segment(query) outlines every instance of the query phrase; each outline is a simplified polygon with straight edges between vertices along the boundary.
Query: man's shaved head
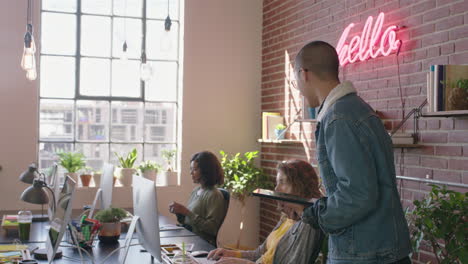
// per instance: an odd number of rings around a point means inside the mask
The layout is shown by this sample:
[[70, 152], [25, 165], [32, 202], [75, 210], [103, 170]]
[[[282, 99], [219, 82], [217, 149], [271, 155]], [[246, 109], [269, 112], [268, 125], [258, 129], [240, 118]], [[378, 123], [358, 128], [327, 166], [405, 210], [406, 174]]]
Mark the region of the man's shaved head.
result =
[[314, 41], [305, 45], [299, 52], [296, 57], [295, 62], [295, 67], [298, 71], [298, 69], [302, 68], [316, 75], [319, 79], [324, 80], [339, 80], [338, 74], [339, 70], [339, 62], [338, 55], [334, 47], [327, 43], [323, 41]]

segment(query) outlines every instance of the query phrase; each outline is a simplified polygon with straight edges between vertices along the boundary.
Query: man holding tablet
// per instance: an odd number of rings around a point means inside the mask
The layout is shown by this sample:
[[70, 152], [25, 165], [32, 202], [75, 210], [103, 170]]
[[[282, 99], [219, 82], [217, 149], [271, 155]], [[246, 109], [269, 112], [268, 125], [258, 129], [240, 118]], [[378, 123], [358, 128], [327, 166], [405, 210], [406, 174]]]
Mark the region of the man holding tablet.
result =
[[327, 197], [314, 200], [315, 204], [303, 210], [304, 206], [289, 204], [289, 214], [296, 214], [329, 234], [329, 263], [336, 264], [366, 263], [396, 263], [401, 264], [412, 263], [408, 257], [411, 250], [408, 228], [397, 189], [393, 153], [392, 142], [381, 121], [373, 109], [359, 97], [352, 83], [347, 81], [341, 83], [338, 76], [339, 60], [335, 48], [324, 41], [314, 41], [304, 46], [297, 55], [295, 61], [295, 70], [297, 86], [301, 93], [308, 101], [311, 107], [319, 107], [315, 134], [317, 158], [321, 177], [326, 190]]

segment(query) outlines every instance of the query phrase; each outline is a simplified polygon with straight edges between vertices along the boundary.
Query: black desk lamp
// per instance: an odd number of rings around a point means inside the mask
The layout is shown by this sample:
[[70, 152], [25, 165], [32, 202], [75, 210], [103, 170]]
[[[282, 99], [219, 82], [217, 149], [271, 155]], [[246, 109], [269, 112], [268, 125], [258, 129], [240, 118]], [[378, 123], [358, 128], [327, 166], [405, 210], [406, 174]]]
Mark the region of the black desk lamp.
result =
[[[55, 197], [54, 193], [51, 188], [47, 184], [45, 175], [37, 170], [37, 167], [34, 163], [29, 166], [29, 168], [20, 175], [20, 181], [31, 184], [26, 190], [24, 190], [20, 197], [21, 200], [29, 203], [36, 204], [49, 204], [49, 197], [46, 190], [49, 190], [52, 196], [52, 212], [55, 212]], [[42, 214], [39, 216], [36, 215], [32, 217], [34, 221], [47, 221], [49, 217]], [[39, 176], [44, 176], [42, 181]], [[39, 177], [36, 177], [37, 174]]]

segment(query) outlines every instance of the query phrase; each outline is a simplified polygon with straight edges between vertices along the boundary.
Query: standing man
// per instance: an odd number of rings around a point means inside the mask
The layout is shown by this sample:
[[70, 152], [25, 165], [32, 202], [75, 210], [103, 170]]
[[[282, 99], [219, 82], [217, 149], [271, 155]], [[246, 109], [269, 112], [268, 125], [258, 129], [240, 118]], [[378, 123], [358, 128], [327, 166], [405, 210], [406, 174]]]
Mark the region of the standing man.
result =
[[326, 197], [316, 200], [314, 205], [303, 210], [290, 206], [290, 211], [313, 225], [318, 226], [329, 235], [329, 264], [346, 264], [395, 263], [402, 264], [411, 263], [409, 256], [411, 249], [408, 228], [397, 189], [392, 142], [381, 121], [371, 107], [358, 96], [352, 83], [347, 81], [341, 83], [338, 76], [339, 60], [335, 48], [324, 41], [314, 41], [304, 46], [299, 52], [295, 60], [295, 71], [298, 88], [311, 107], [318, 107], [317, 127], [315, 132], [317, 156], [321, 178], [326, 189]]

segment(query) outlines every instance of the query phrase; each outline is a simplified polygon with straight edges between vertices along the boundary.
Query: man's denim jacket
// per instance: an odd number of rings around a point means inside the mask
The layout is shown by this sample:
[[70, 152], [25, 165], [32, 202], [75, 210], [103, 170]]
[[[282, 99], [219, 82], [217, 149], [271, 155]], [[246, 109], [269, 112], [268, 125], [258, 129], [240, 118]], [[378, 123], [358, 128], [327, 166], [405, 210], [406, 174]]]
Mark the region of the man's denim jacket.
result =
[[330, 102], [330, 93], [321, 108], [315, 134], [316, 140], [316, 149], [320, 175], [326, 190], [326, 196], [304, 211], [303, 219], [320, 228], [329, 234], [329, 263], [335, 264], [362, 263], [389, 263], [397, 261], [409, 255], [411, 251], [408, 228], [397, 189], [393, 153], [392, 142], [381, 121], [372, 108], [357, 95], [351, 83], [345, 82], [332, 90], [335, 99]]

